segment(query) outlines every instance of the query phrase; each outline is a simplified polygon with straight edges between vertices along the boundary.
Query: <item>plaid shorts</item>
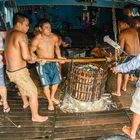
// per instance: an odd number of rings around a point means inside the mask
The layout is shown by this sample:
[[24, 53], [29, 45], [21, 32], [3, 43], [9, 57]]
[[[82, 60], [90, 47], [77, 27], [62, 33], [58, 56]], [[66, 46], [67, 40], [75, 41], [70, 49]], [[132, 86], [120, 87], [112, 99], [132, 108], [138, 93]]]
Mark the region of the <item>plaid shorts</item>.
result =
[[14, 82], [17, 86], [21, 94], [21, 95], [30, 96], [31, 93], [37, 94], [37, 89], [33, 81], [30, 76], [30, 74], [27, 68], [22, 68], [22, 69], [15, 71], [11, 72], [7, 71], [6, 72], [11, 82]]

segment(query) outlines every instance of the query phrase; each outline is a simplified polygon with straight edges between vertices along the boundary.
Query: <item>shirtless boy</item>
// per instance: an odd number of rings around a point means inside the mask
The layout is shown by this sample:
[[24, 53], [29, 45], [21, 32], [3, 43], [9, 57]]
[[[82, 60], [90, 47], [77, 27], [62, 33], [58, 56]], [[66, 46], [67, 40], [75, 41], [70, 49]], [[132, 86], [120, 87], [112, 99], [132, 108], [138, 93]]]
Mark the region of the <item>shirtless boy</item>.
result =
[[[135, 56], [140, 52], [139, 39], [137, 30], [133, 28], [130, 28], [129, 24], [127, 20], [128, 19], [124, 19], [120, 21], [119, 22], [119, 27], [120, 33], [119, 40], [121, 49], [123, 50], [131, 57]], [[122, 74], [118, 73], [120, 74], [117, 74], [117, 87], [116, 92], [113, 92], [112, 95], [121, 96], [121, 88], [124, 91], [128, 90], [127, 89], [127, 83], [129, 78], [129, 74], [125, 74], [124, 77], [123, 84], [121, 87], [122, 81]], [[127, 60], [123, 62], [126, 63], [124, 62], [128, 61], [128, 57]], [[120, 51], [119, 56], [121, 53]]]
[[38, 58], [45, 59], [41, 62], [43, 63], [37, 63], [36, 68], [42, 84], [44, 93], [48, 100], [48, 110], [54, 110], [54, 108], [53, 104], [59, 104], [59, 102], [58, 100], [54, 98], [56, 91], [61, 80], [60, 74], [58, 68], [58, 64], [54, 62], [46, 62], [45, 58], [55, 58], [55, 56], [60, 59], [64, 59], [65, 58], [61, 56], [59, 46], [60, 45], [58, 36], [51, 32], [51, 25], [49, 21], [45, 19], [42, 19], [39, 24], [39, 27], [40, 33], [37, 35], [35, 37], [32, 41], [31, 48], [31, 53], [34, 57], [36, 51], [36, 53]]
[[6, 48], [5, 47], [6, 63], [7, 73], [10, 80], [16, 84], [21, 94], [21, 95], [29, 97], [29, 102], [31, 110], [32, 116], [32, 121], [39, 122], [43, 122], [47, 120], [49, 118], [45, 116], [40, 116], [38, 113], [38, 98], [37, 89], [31, 78], [27, 68], [27, 62], [34, 62], [33, 59], [30, 54], [28, 46], [28, 39], [26, 34], [29, 28], [29, 22], [28, 18], [25, 15], [18, 13], [14, 15], [13, 22], [14, 26], [13, 29], [8, 32], [6, 36], [5, 42]]

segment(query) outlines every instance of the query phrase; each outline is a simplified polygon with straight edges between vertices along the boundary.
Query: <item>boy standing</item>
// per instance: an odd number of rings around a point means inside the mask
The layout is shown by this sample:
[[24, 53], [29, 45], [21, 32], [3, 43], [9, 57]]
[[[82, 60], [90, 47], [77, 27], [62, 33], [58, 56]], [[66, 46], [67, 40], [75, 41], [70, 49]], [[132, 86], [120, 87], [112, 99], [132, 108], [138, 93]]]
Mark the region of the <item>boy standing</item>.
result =
[[59, 101], [54, 97], [59, 84], [61, 81], [61, 79], [59, 71], [58, 64], [54, 62], [46, 62], [45, 58], [55, 58], [55, 56], [59, 59], [65, 59], [65, 58], [61, 56], [60, 51], [59, 44], [59, 40], [58, 36], [51, 32], [51, 25], [49, 21], [45, 19], [42, 19], [39, 24], [39, 27], [40, 33], [36, 35], [34, 39], [32, 40], [31, 49], [31, 53], [34, 57], [36, 51], [36, 53], [38, 58], [44, 59], [41, 63], [37, 63], [37, 64], [36, 68], [42, 84], [44, 93], [48, 100], [49, 105], [48, 106], [48, 110], [54, 110], [53, 102], [55, 104], [59, 104]]

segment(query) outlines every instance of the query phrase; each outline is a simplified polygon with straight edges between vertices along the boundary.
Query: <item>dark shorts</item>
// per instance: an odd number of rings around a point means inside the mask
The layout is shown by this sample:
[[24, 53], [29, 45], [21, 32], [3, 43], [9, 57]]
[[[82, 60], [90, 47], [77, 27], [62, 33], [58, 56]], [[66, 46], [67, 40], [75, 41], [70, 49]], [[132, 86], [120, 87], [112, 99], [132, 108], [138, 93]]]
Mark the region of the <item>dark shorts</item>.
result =
[[42, 86], [45, 87], [51, 85], [55, 85], [60, 83], [61, 82], [61, 78], [58, 67], [58, 64], [54, 62], [50, 62], [52, 63], [47, 63], [43, 65], [40, 65], [38, 62], [36, 65], [37, 72], [40, 78]]

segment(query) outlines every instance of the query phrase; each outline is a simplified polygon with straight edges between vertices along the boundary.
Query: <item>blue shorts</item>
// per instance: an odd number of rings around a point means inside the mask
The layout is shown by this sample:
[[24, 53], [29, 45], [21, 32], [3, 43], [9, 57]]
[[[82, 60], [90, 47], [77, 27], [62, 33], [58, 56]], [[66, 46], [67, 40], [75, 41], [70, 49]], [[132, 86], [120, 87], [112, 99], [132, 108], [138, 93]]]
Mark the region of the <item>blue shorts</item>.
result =
[[38, 62], [36, 65], [37, 72], [40, 78], [42, 86], [45, 87], [51, 85], [55, 85], [60, 83], [61, 82], [61, 78], [58, 67], [57, 63], [53, 62], [49, 62], [51, 63], [47, 63], [43, 65], [40, 65]]
[[4, 71], [3, 67], [1, 68], [0, 69], [0, 86], [5, 86], [4, 75]]

